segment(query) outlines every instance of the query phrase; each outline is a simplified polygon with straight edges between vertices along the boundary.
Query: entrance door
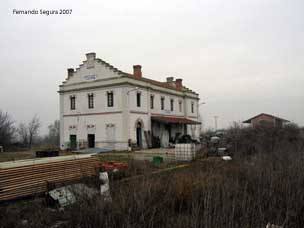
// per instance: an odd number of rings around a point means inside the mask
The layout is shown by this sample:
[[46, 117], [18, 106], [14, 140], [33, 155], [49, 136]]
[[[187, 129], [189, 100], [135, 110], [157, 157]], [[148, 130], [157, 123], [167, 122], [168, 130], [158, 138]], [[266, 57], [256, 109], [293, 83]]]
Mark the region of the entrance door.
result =
[[116, 134], [115, 131], [115, 125], [113, 124], [108, 124], [106, 127], [106, 138], [108, 143], [107, 148], [110, 149], [115, 149], [115, 144], [116, 140], [115, 135]]
[[77, 145], [77, 136], [75, 135], [70, 135], [70, 149], [74, 149], [72, 150], [76, 149]]
[[94, 148], [95, 146], [95, 134], [88, 134], [88, 147], [90, 148]]
[[137, 146], [141, 148], [142, 148], [142, 126], [140, 122], [137, 123], [136, 132]]

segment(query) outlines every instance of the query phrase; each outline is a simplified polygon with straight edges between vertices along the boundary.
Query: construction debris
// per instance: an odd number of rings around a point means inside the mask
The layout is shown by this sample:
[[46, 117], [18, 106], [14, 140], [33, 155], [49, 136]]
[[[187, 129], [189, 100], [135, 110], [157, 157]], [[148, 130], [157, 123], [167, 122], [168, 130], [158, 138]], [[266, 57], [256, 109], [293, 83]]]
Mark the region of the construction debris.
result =
[[62, 207], [75, 203], [76, 201], [74, 194], [72, 194], [70, 190], [66, 187], [62, 187], [53, 190], [48, 193], [51, 198], [55, 201]]
[[37, 158], [48, 157], [54, 157], [59, 156], [59, 151], [57, 150], [44, 150], [40, 151], [36, 151], [36, 153], [35, 153]]
[[103, 172], [99, 174], [99, 178], [103, 183], [100, 187], [100, 193], [104, 198], [105, 201], [112, 202], [112, 199], [110, 194], [110, 190], [108, 174], [107, 172]]
[[227, 161], [228, 161], [232, 160], [231, 156], [222, 156], [222, 160]]
[[62, 207], [75, 203], [78, 195], [83, 197], [90, 198], [99, 193], [98, 192], [98, 191], [88, 187], [84, 184], [79, 183], [81, 184], [75, 184], [62, 187], [49, 191], [49, 195], [54, 201], [58, 202], [61, 207]]

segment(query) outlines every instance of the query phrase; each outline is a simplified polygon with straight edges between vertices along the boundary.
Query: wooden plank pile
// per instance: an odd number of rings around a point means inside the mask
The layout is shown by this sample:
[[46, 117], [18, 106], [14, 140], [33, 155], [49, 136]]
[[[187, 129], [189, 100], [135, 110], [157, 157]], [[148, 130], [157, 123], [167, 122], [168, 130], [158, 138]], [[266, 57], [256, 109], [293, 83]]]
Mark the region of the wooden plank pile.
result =
[[85, 177], [96, 176], [98, 175], [98, 170], [101, 166], [100, 160], [94, 156], [63, 156], [61, 157], [34, 159], [32, 161], [6, 162], [0, 164], [0, 201], [10, 200], [16, 198], [28, 196], [48, 191], [48, 185], [54, 185], [79, 180]]

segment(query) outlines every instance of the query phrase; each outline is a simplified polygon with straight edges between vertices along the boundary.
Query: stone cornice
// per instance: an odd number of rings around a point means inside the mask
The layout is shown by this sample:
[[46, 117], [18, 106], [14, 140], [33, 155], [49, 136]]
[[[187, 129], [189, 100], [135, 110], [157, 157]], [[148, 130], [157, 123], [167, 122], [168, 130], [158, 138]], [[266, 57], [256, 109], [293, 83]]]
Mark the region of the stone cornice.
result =
[[97, 115], [104, 115], [115, 114], [119, 114], [123, 112], [121, 111], [113, 111], [111, 112], [106, 112], [90, 113], [76, 113], [68, 114], [64, 114], [63, 117], [73, 117], [82, 116]]
[[112, 78], [105, 79], [101, 79], [91, 82], [83, 82], [66, 85], [60, 85], [60, 87], [58, 93], [61, 93], [60, 94], [73, 92], [90, 90], [94, 89], [110, 87], [115, 86], [127, 86], [129, 85], [142, 88], [150, 89], [154, 91], [182, 97], [187, 97], [198, 100], [199, 98], [197, 94], [193, 94], [186, 91], [179, 91], [150, 84], [150, 83], [133, 79], [129, 77], [114, 77]]

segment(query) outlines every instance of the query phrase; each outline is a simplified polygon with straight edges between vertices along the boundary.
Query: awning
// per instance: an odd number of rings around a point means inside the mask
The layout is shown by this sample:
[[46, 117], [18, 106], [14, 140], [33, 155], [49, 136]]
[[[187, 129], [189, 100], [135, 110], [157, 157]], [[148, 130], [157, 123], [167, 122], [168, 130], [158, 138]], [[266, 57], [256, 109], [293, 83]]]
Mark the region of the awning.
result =
[[201, 124], [201, 122], [200, 122], [185, 118], [186, 117], [176, 117], [160, 116], [152, 116], [151, 119], [153, 121], [155, 121], [163, 123], [180, 124], [187, 124], [192, 125]]

